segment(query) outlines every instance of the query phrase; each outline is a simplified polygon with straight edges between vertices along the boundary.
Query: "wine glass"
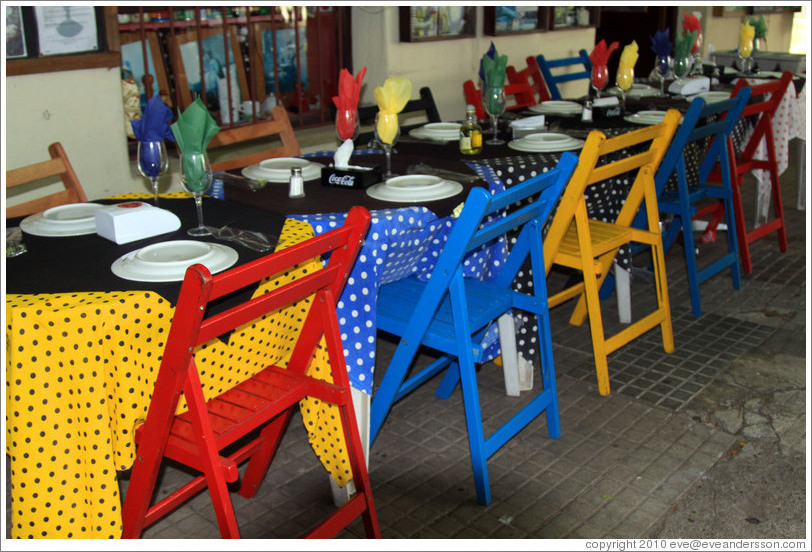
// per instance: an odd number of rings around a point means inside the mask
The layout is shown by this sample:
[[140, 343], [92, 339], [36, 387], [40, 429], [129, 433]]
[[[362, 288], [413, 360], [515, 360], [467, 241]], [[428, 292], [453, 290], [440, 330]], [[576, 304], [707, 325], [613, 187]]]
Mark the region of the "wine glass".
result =
[[672, 61], [670, 56], [658, 56], [655, 63], [654, 72], [655, 77], [660, 86], [660, 95], [665, 97], [665, 81], [668, 77], [671, 70]]
[[620, 92], [621, 100], [621, 110], [625, 113], [625, 109], [627, 93], [632, 87], [634, 79], [634, 67], [628, 67], [620, 66], [617, 71], [616, 80], [616, 84]]
[[193, 195], [196, 207], [198, 220], [198, 226], [187, 231], [190, 236], [201, 236], [210, 235], [210, 231], [205, 228], [203, 221], [202, 206], [202, 195], [212, 186], [213, 176], [212, 169], [207, 155], [205, 153], [185, 154], [182, 153], [180, 157], [180, 178], [182, 186], [185, 190]]
[[593, 65], [591, 72], [591, 79], [590, 83], [593, 90], [595, 90], [595, 98], [601, 98], [601, 90], [606, 86], [608, 79], [608, 69], [607, 65]]
[[400, 129], [398, 121], [398, 115], [395, 113], [384, 113], [379, 111], [376, 115], [375, 120], [375, 140], [383, 147], [385, 154], [385, 171], [382, 178], [385, 180], [396, 176], [391, 169], [391, 152], [392, 148], [399, 138], [400, 133]]
[[680, 83], [684, 83], [685, 79], [683, 78], [688, 75], [691, 69], [693, 61], [689, 53], [688, 55], [680, 57], [674, 59], [673, 70], [675, 75]]
[[749, 75], [752, 73], [753, 65], [752, 54], [754, 45], [753, 40], [740, 37], [738, 48], [739, 67], [742, 74]]
[[348, 139], [354, 140], [359, 135], [360, 129], [360, 122], [357, 115], [357, 110], [353, 109], [339, 109], [336, 113], [335, 125], [338, 138], [343, 142]]
[[483, 90], [482, 97], [482, 104], [485, 111], [489, 114], [492, 121], [493, 133], [493, 137], [485, 142], [485, 144], [492, 145], [496, 145], [505, 144], [504, 140], [498, 139], [498, 117], [504, 113], [506, 109], [506, 98], [503, 86], [497, 87], [487, 87]]
[[158, 206], [158, 183], [159, 177], [167, 172], [168, 168], [168, 156], [164, 141], [160, 140], [158, 141], [138, 142], [137, 147], [137, 164], [139, 172], [151, 182], [153, 188], [155, 205]]

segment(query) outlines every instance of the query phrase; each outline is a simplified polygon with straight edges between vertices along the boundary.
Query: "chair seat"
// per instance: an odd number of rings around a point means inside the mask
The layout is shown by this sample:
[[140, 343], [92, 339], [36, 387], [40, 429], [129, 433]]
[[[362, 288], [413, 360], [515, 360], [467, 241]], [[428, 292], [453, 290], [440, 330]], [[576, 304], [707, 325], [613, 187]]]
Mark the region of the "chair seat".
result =
[[[257, 374], [206, 403], [207, 411], [216, 442], [217, 449], [221, 450], [286, 410], [305, 396], [307, 385], [303, 377], [292, 374], [281, 368], [274, 366], [269, 366]], [[202, 472], [203, 466], [201, 458], [204, 454], [198, 450], [193, 432], [192, 414], [188, 411], [174, 418], [166, 451], [166, 456], [185, 463]], [[143, 424], [136, 429], [136, 444], [141, 442]], [[232, 472], [230, 465], [227, 473], [234, 476], [228, 481], [235, 481], [238, 476], [235, 464]]]
[[[427, 284], [414, 277], [408, 277], [381, 286], [378, 297], [378, 327], [382, 330], [402, 336], [406, 330], [408, 323]], [[512, 294], [509, 290], [501, 288], [473, 279], [465, 279], [466, 297], [472, 332], [478, 332], [512, 305]], [[456, 355], [459, 351], [450, 299], [447, 295], [440, 304], [438, 312], [434, 318], [423, 341], [425, 345], [446, 353]], [[474, 356], [477, 361], [482, 353], [481, 347], [474, 344]]]
[[[589, 219], [589, 229], [593, 251], [596, 257], [617, 248], [631, 241], [634, 233], [631, 228], [619, 226], [611, 223]], [[568, 229], [553, 262], [569, 267], [580, 269], [582, 265], [580, 249], [577, 230], [574, 221]], [[596, 275], [601, 273], [601, 264], [596, 259], [593, 264]]]

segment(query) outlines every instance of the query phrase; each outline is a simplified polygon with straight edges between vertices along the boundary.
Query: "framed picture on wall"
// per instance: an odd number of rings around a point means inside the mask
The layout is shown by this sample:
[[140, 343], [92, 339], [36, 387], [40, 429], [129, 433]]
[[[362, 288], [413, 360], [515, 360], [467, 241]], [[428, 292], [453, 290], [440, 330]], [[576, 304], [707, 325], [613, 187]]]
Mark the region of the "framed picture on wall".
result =
[[[232, 102], [238, 109], [241, 101], [249, 99], [249, 91], [244, 64], [236, 30], [233, 26], [229, 26], [229, 37], [225, 41], [222, 27], [201, 29], [202, 61], [203, 72], [201, 76], [201, 56], [197, 41], [197, 31], [192, 29], [170, 37], [170, 58], [175, 69], [176, 84], [181, 100], [181, 108], [185, 109], [198, 95], [202, 95], [205, 82], [205, 103], [210, 111], [219, 111], [222, 103], [227, 106], [228, 99], [224, 98], [220, 101], [220, 91], [224, 92], [224, 96], [230, 94]], [[229, 122], [227, 110], [222, 122]], [[226, 57], [226, 42], [230, 46]]]
[[414, 42], [471, 37], [475, 36], [476, 26], [476, 7], [452, 5], [448, 6], [412, 6], [399, 8], [400, 41], [405, 42]]
[[546, 31], [549, 26], [548, 19], [549, 9], [536, 6], [503, 6], [486, 6], [483, 11], [484, 21], [484, 33], [492, 36], [542, 31]]
[[732, 6], [727, 5], [723, 6], [714, 6], [712, 12], [713, 16], [720, 17], [741, 17], [749, 14], [749, 10], [748, 6]]
[[[167, 106], [173, 106], [166, 70], [164, 64], [159, 41], [156, 31], [145, 31], [146, 40], [142, 42], [140, 33], [128, 32], [120, 33], [123, 74], [132, 76], [139, 88], [142, 111], [147, 102], [146, 87], [144, 80], [147, 71], [152, 78], [152, 95], [159, 95]], [[147, 65], [144, 64], [144, 47], [146, 47], [146, 53]]]
[[20, 6], [5, 6], [6, 14], [6, 59], [23, 58], [27, 56], [27, 51], [25, 39], [25, 31]]

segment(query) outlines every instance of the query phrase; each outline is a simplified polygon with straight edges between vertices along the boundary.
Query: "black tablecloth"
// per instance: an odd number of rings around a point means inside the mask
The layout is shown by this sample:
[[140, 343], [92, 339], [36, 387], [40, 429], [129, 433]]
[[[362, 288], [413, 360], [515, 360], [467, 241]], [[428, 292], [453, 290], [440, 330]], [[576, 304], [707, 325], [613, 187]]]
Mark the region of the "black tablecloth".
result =
[[[20, 256], [7, 258], [5, 272], [7, 293], [19, 294], [146, 290], [154, 291], [173, 304], [176, 302], [181, 282], [157, 283], [126, 280], [113, 274], [110, 267], [115, 260], [125, 254], [152, 244], [174, 240], [194, 240], [222, 243], [234, 248], [239, 254], [238, 265], [266, 255], [240, 245], [215, 239], [211, 235], [198, 238], [187, 235], [187, 230], [197, 225], [197, 218], [193, 199], [171, 199], [161, 198], [159, 206], [176, 214], [181, 219], [181, 228], [173, 232], [121, 245], [95, 234], [67, 237], [42, 237], [23, 233], [23, 239], [28, 251]], [[234, 202], [205, 198], [203, 202], [205, 224], [219, 227], [228, 224], [241, 229], [259, 231], [279, 237], [284, 221], [284, 217], [240, 205]], [[18, 226], [23, 217], [7, 219], [7, 227]], [[100, 200], [93, 203], [108, 204], [120, 203], [125, 200]]]

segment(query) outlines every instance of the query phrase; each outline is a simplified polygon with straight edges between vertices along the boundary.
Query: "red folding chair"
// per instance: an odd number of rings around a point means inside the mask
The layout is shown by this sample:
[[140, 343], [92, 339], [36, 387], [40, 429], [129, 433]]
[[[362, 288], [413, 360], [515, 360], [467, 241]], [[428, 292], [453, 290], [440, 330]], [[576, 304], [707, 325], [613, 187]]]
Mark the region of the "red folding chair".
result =
[[551, 99], [551, 98], [535, 56], [529, 56], [525, 59], [528, 66], [518, 72], [514, 66], [509, 66], [505, 69], [508, 80], [511, 84], [521, 84], [525, 83], [529, 85], [535, 94], [537, 104]]
[[[518, 110], [537, 104], [534, 96], [533, 91], [529, 84], [525, 83], [507, 84], [504, 87], [506, 96], [508, 103], [506, 110]], [[476, 110], [477, 119], [488, 119], [489, 117], [482, 106], [481, 93], [472, 80], [468, 80], [463, 83], [463, 89], [467, 103], [473, 105]]]
[[[145, 423], [136, 429], [137, 454], [122, 510], [124, 538], [139, 538], [142, 530], [208, 486], [222, 537], [239, 538], [239, 531], [227, 484], [239, 480], [238, 465], [250, 459], [238, 492], [247, 498], [255, 495], [265, 475], [292, 414], [301, 399], [309, 396], [337, 406], [357, 494], [308, 534], [310, 538], [332, 537], [361, 515], [368, 537], [381, 537], [352, 402], [335, 306], [370, 223], [370, 214], [360, 206], [350, 210], [344, 226], [213, 277], [201, 263], [187, 269], [178, 300]], [[272, 364], [218, 396], [206, 401], [195, 361], [196, 348], [245, 325], [265, 318], [283, 308], [305, 313], [286, 368]], [[278, 277], [300, 264], [329, 255], [328, 263], [315, 262], [305, 274], [227, 310], [212, 315], [206, 308], [214, 300], [252, 286], [267, 278]], [[195, 469], [202, 474], [151, 506], [157, 474], [163, 458], [168, 458]], [[305, 375], [319, 343], [323, 343], [330, 361], [331, 383]], [[255, 430], [260, 431], [227, 456], [222, 451]], [[189, 408], [185, 413], [175, 414], [182, 393]]]
[[[783, 253], [788, 246], [773, 129], [773, 118], [794, 74], [785, 70], [780, 79], [766, 83], [751, 85], [743, 78], [738, 80], [730, 97], [735, 97], [746, 85], [752, 90], [751, 101], [744, 109], [741, 118], [757, 117], [754, 130], [748, 141], [738, 153], [733, 146], [733, 136], [729, 138], [730, 161], [733, 184], [733, 200], [736, 228], [743, 272], [749, 274], [752, 270], [752, 261], [749, 246], [752, 242], [777, 230], [779, 247]], [[770, 178], [774, 218], [751, 230], [746, 227], [741, 191], [744, 181], [744, 175], [754, 169], [763, 169]], [[715, 204], [697, 212], [697, 218], [713, 213], [706, 231], [706, 236], [714, 234], [715, 230], [723, 215], [721, 205]], [[753, 159], [762, 138], [766, 143], [767, 160]], [[718, 166], [708, 179], [715, 182], [722, 182]]]

